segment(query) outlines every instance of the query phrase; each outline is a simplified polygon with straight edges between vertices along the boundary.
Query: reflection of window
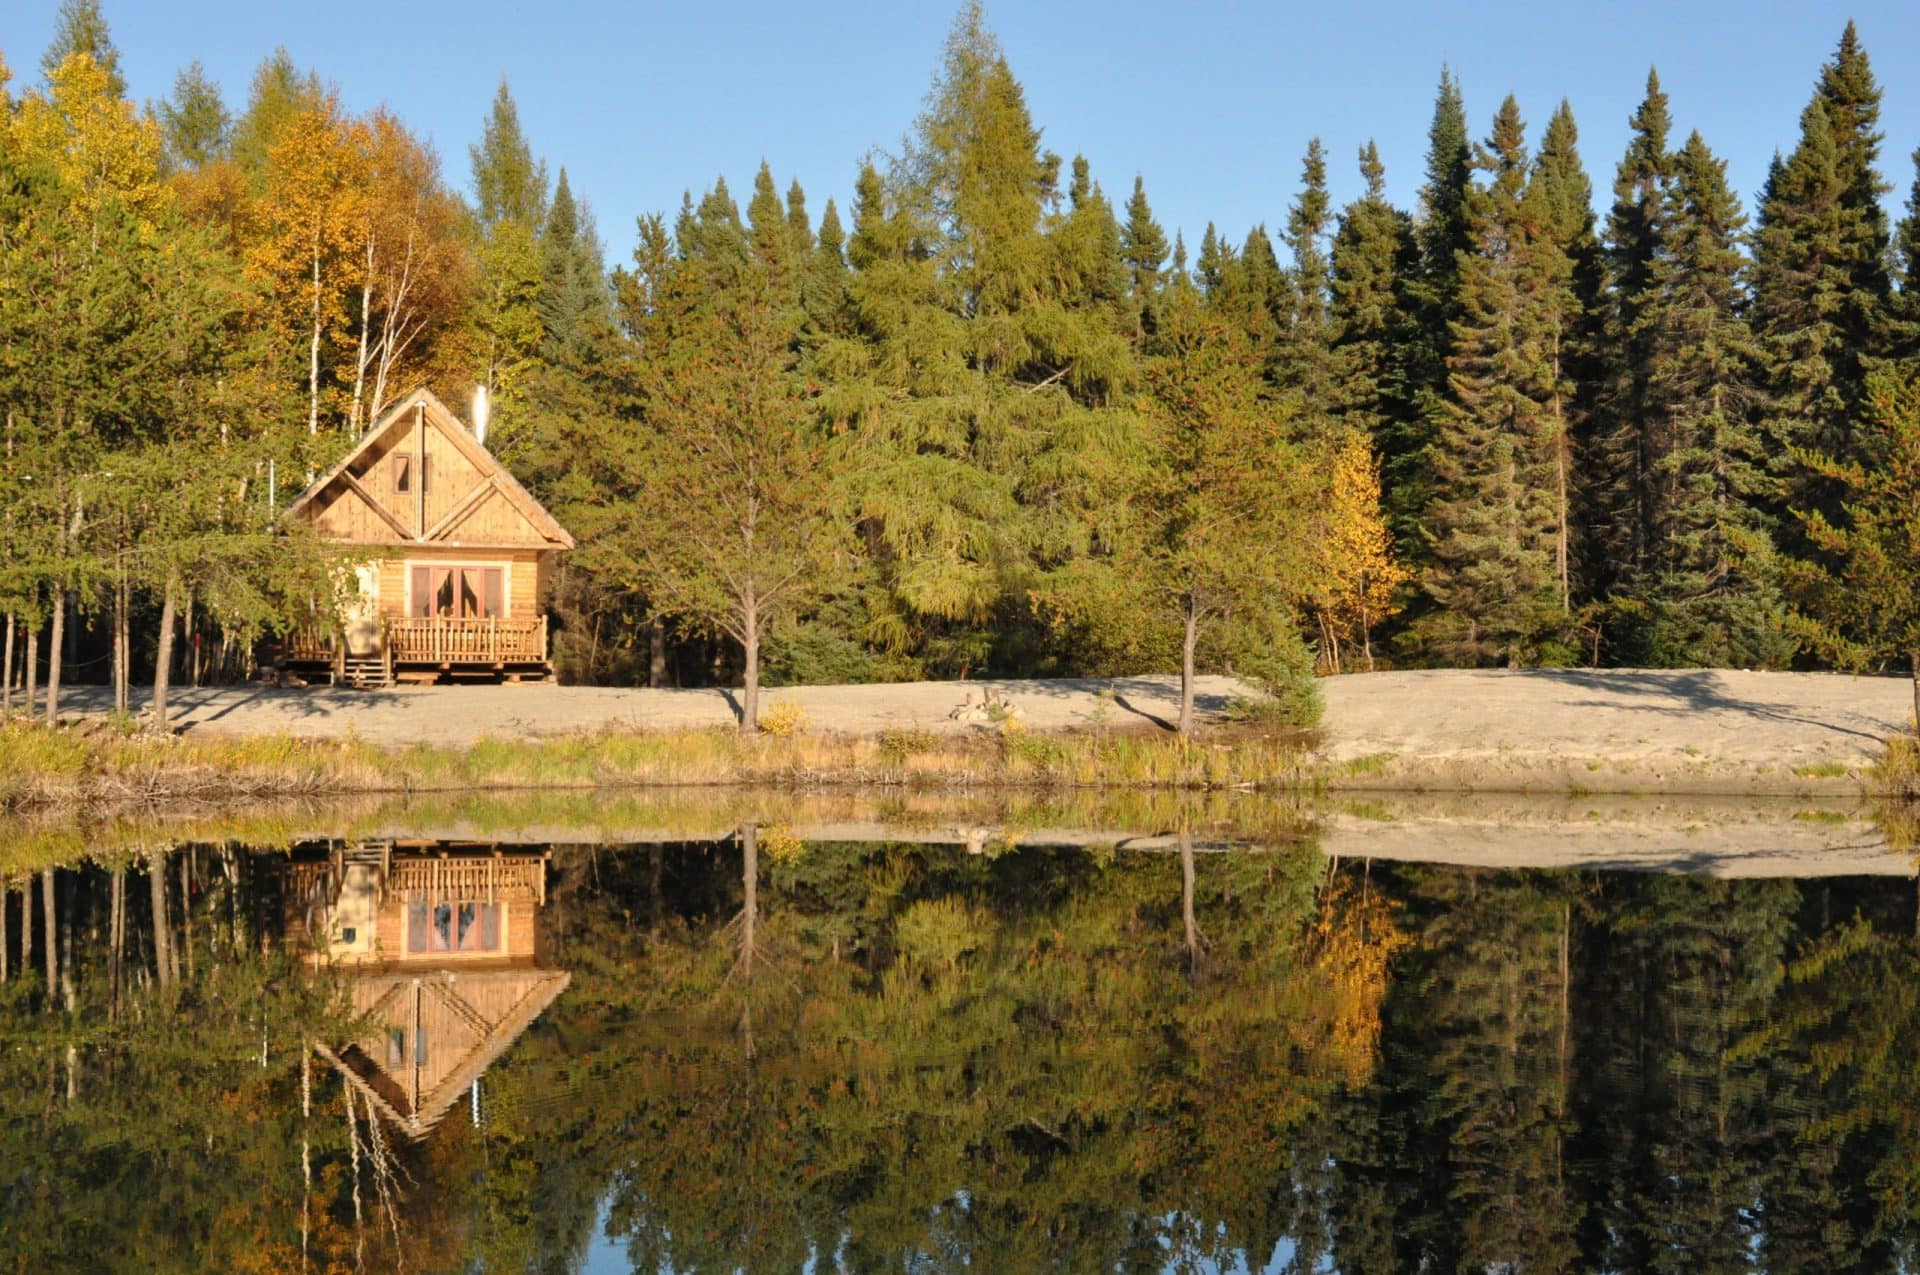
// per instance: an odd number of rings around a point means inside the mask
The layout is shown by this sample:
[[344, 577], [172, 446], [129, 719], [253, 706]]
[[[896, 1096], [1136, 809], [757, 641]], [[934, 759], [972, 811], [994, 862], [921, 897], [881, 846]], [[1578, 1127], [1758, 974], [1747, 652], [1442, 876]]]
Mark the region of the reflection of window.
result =
[[391, 1072], [405, 1065], [406, 1057], [404, 1027], [391, 1027], [388, 1034], [387, 1067]]
[[415, 904], [409, 908], [407, 951], [417, 954], [499, 951], [501, 944], [500, 904], [463, 902], [433, 905]]
[[399, 493], [407, 493], [410, 489], [412, 456], [407, 453], [398, 453], [394, 456], [393, 479], [394, 490]]
[[504, 616], [504, 570], [499, 567], [450, 567], [417, 565], [412, 567], [412, 615], [418, 618], [487, 618]]

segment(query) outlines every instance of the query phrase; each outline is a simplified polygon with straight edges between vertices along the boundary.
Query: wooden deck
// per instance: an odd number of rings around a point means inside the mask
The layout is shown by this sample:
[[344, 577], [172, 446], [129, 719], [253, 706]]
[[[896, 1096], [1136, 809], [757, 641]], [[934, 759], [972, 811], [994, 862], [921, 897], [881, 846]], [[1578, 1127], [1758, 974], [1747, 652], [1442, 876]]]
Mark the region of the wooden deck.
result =
[[474, 619], [382, 617], [377, 651], [368, 657], [346, 655], [337, 635], [310, 631], [291, 636], [281, 645], [281, 665], [317, 672], [324, 668], [335, 682], [363, 680], [360, 675], [378, 673], [377, 682], [437, 680], [443, 675], [459, 676], [497, 674], [514, 678], [551, 676], [547, 619], [544, 615], [529, 619], [494, 618]]

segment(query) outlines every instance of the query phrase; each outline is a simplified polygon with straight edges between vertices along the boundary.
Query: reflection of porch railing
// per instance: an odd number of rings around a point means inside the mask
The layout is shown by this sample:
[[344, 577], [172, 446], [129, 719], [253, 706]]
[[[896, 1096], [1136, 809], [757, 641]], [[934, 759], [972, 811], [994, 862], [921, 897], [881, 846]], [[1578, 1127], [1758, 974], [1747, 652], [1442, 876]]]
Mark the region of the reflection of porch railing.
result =
[[[519, 902], [545, 905], [547, 855], [504, 855], [428, 856], [394, 855], [376, 877], [378, 899], [397, 896], [408, 903], [474, 902]], [[290, 898], [304, 902], [317, 899], [331, 906], [344, 870], [338, 859], [299, 861], [288, 864], [288, 893]]]
[[425, 618], [391, 618], [385, 621], [384, 638], [394, 663], [544, 663], [547, 658], [547, 632], [545, 616], [530, 620], [498, 618], [474, 619]]

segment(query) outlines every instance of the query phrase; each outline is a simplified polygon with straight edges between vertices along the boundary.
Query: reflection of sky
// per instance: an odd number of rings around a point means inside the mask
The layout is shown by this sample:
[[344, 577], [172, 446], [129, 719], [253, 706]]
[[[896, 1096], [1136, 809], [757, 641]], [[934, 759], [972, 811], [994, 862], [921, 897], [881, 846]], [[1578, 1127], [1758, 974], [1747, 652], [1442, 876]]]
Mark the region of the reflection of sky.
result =
[[[581, 1275], [632, 1275], [633, 1268], [625, 1240], [607, 1234], [613, 1196], [610, 1190], [601, 1197], [596, 1208], [596, 1220], [581, 1269]], [[1230, 1265], [1224, 1266], [1210, 1260], [1180, 1266], [1181, 1271], [1194, 1271], [1202, 1275], [1253, 1275], [1245, 1263], [1236, 1256]], [[1283, 1238], [1259, 1270], [1264, 1271], [1286, 1269], [1294, 1259], [1296, 1246], [1292, 1240]], [[819, 1258], [809, 1258], [803, 1270], [807, 1275], [814, 1275], [822, 1269]], [[1316, 1271], [1329, 1273], [1335, 1270], [1329, 1259], [1323, 1258]], [[673, 1268], [663, 1268], [657, 1275], [671, 1275]], [[963, 1190], [957, 1198], [964, 1200], [966, 1194]], [[839, 1269], [830, 1263], [826, 1269]]]

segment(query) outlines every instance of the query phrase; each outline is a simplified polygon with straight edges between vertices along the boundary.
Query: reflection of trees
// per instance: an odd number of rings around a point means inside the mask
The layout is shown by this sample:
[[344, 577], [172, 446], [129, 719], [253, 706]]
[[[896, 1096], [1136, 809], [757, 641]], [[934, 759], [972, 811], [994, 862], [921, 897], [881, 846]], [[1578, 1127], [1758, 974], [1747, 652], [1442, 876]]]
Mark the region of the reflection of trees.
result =
[[[1920, 977], [1911, 882], [1781, 883], [1327, 864], [1305, 848], [1233, 855], [792, 844], [765, 828], [749, 842], [637, 847], [555, 860], [545, 935], [575, 975], [570, 989], [489, 1073], [485, 1125], [450, 1118], [423, 1144], [393, 1144], [320, 1067], [303, 1123], [297, 1046], [335, 1011], [324, 990], [259, 941], [274, 886], [243, 854], [163, 854], [56, 872], [54, 996], [47, 996], [46, 879], [37, 869], [8, 915], [11, 978], [0, 986], [0, 1150], [13, 1190], [0, 1258], [27, 1269], [297, 1269], [305, 1202], [311, 1268], [567, 1269], [587, 1244], [602, 1200], [638, 1268], [792, 1270], [829, 1253], [846, 1269], [1229, 1268], [1310, 1269], [1884, 1269], [1913, 1262], [1920, 1128], [1914, 1100]], [[20, 926], [36, 927], [31, 963], [22, 964]]]

